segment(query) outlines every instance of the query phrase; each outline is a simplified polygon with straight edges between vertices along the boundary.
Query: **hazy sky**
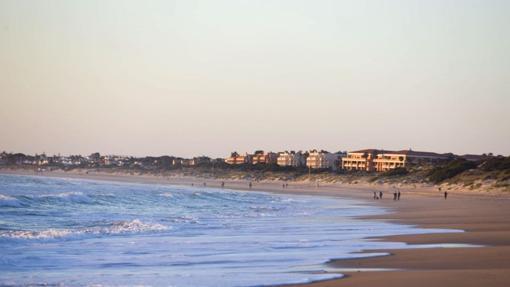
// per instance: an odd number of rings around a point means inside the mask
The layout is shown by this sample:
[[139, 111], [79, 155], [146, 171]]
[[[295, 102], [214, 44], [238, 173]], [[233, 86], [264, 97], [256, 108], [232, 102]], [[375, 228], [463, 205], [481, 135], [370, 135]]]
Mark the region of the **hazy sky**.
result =
[[223, 156], [234, 150], [241, 152], [257, 149], [274, 150], [322, 148], [332, 151], [368, 148], [431, 150], [437, 152], [510, 154], [510, 1], [408, 1], [131, 1], [0, 1], [0, 150], [36, 153], [88, 154], [94, 152], [134, 155], [198, 155]]

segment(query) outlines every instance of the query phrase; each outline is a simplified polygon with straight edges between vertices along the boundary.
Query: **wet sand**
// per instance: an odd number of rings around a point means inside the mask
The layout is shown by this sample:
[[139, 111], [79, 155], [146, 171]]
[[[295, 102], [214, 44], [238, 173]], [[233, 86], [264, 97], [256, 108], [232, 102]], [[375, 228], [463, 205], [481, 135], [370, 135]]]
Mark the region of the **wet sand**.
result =
[[478, 248], [440, 248], [389, 250], [378, 250], [392, 254], [386, 256], [352, 260], [333, 260], [329, 265], [338, 268], [385, 268], [398, 269], [397, 271], [365, 272], [345, 272], [347, 277], [342, 279], [315, 283], [306, 285], [319, 287], [332, 286], [435, 286], [510, 286], [510, 199], [500, 198], [464, 196], [452, 196], [446, 200], [439, 198], [409, 195], [396, 204], [384, 202], [383, 205], [395, 207], [395, 212], [375, 218], [410, 224], [417, 224], [423, 227], [433, 227], [463, 229], [464, 233], [389, 236], [377, 240], [397, 241], [415, 244], [464, 243], [485, 246]]
[[[372, 239], [405, 242], [409, 244], [427, 244], [460, 243], [483, 245], [483, 247], [439, 248], [392, 250], [376, 250], [382, 252], [388, 252], [389, 256], [374, 257], [361, 259], [332, 260], [327, 267], [350, 270], [341, 272], [345, 277], [341, 279], [298, 285], [319, 287], [334, 286], [362, 286], [367, 287], [432, 286], [436, 287], [447, 286], [510, 286], [510, 194], [476, 193], [450, 193], [446, 201], [434, 187], [423, 187], [402, 189], [401, 201], [394, 201], [387, 187], [360, 185], [321, 184], [318, 188], [315, 183], [299, 183], [289, 182], [289, 188], [282, 188], [282, 182], [254, 182], [252, 189], [271, 192], [305, 194], [315, 194], [348, 197], [367, 200], [372, 203], [389, 208], [390, 213], [372, 217], [372, 219], [417, 225], [421, 227], [462, 229], [466, 232], [457, 233], [393, 236]], [[221, 187], [221, 180], [180, 177], [166, 177], [147, 175], [143, 176], [123, 174], [94, 174], [55, 172], [46, 172], [39, 175], [50, 176], [147, 183], [159, 183], [203, 186], [204, 181], [208, 187]], [[225, 181], [225, 188], [249, 190], [248, 181]], [[381, 190], [385, 192], [382, 200], [372, 200], [373, 190]], [[384, 268], [397, 269], [392, 271], [362, 271], [366, 268]], [[11, 173], [34, 174], [33, 172], [15, 171]]]

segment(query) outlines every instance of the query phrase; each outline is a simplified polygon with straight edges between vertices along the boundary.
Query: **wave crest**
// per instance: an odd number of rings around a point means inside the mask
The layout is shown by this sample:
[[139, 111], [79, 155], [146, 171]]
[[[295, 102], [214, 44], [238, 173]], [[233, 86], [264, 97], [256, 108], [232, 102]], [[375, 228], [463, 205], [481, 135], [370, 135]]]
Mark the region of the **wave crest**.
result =
[[17, 199], [13, 197], [1, 194], [0, 195], [0, 207], [18, 207], [22, 206], [22, 203]]
[[106, 235], [113, 235], [160, 231], [168, 230], [169, 227], [156, 223], [145, 223], [137, 219], [130, 221], [122, 221], [114, 222], [106, 226], [98, 226], [75, 229], [49, 229], [38, 231], [29, 231], [21, 230], [11, 231], [13, 230], [5, 231], [0, 231], [0, 237], [18, 239], [56, 239], [65, 237], [89, 235], [95, 236]]
[[39, 198], [54, 199], [66, 200], [67, 201], [77, 203], [90, 203], [93, 201], [90, 197], [86, 195], [81, 192], [61, 192], [63, 193], [51, 194], [46, 194], [38, 196]]

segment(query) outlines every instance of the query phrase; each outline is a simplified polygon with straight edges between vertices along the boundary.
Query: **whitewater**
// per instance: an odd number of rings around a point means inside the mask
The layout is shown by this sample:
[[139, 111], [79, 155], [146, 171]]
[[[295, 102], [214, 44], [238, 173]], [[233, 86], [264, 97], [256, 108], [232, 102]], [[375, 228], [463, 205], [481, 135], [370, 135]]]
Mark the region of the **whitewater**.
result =
[[51, 178], [32, 176], [0, 175], [0, 285], [18, 286], [39, 285], [83, 286], [261, 286], [294, 283], [302, 283], [342, 277], [341, 273], [325, 273], [323, 264], [332, 259], [382, 255], [377, 253], [361, 254], [355, 252], [371, 249], [407, 248], [403, 243], [381, 242], [367, 238], [387, 235], [447, 232], [446, 230], [425, 229], [375, 220], [358, 219], [359, 217], [384, 213], [385, 209], [360, 201], [343, 198], [265, 193], [254, 191], [238, 191], [212, 188]]

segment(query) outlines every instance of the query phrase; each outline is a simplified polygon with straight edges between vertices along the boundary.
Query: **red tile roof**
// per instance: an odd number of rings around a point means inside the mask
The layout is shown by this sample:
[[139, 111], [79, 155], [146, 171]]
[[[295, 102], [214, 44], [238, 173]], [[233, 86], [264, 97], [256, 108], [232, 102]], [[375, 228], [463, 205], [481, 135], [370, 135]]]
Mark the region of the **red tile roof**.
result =
[[450, 155], [446, 154], [442, 154], [431, 152], [418, 151], [410, 150], [411, 149], [407, 150], [393, 151], [389, 150], [369, 149], [364, 149], [362, 150], [352, 151], [349, 153], [366, 153], [387, 154], [404, 154], [409, 156], [424, 157], [433, 157], [446, 158]]

